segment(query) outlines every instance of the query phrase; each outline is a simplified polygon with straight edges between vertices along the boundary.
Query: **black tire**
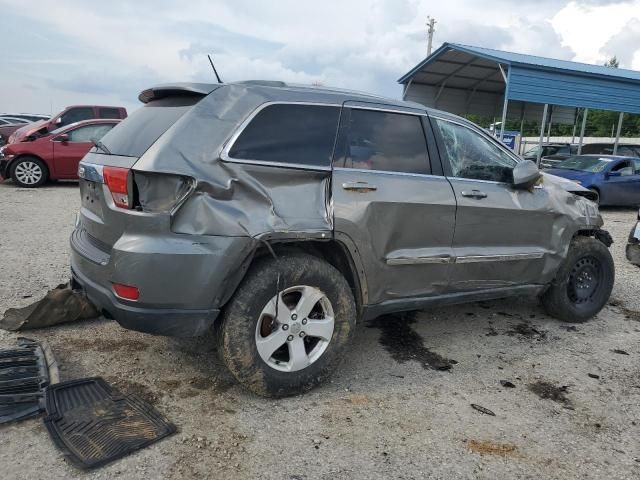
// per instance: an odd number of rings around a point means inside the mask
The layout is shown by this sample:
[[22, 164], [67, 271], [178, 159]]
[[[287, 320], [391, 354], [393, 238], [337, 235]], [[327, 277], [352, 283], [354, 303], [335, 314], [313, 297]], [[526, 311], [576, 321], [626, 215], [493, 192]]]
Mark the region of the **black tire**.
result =
[[609, 250], [604, 244], [595, 238], [579, 236], [572, 240], [567, 257], [562, 264], [552, 284], [542, 297], [542, 302], [547, 312], [552, 316], [566, 322], [577, 323], [582, 323], [596, 315], [605, 305], [609, 298], [613, 287], [615, 276], [615, 269], [613, 260]]
[[[36, 188], [41, 186], [48, 180], [49, 174], [46, 164], [38, 158], [31, 156], [24, 156], [19, 158], [11, 164], [11, 179], [19, 186], [25, 188]], [[22, 174], [21, 169], [28, 169], [27, 172], [33, 172], [33, 175]]]
[[[225, 307], [217, 333], [218, 351], [223, 361], [237, 380], [254, 393], [269, 397], [280, 397], [297, 394], [307, 391], [326, 380], [339, 364], [354, 332], [357, 314], [354, 299], [349, 285], [341, 273], [331, 265], [316, 257], [302, 253], [295, 252], [276, 258], [268, 257], [258, 260], [252, 267], [230, 301]], [[284, 324], [265, 316], [270, 322], [265, 337], [273, 333], [288, 334], [287, 342], [266, 361], [257, 348], [258, 336], [262, 338], [265, 319], [264, 310], [276, 296], [276, 291], [284, 292], [298, 286], [308, 286], [324, 295], [321, 304], [316, 303], [313, 311], [309, 315], [309, 321], [305, 318], [306, 327], [292, 323], [285, 328], [289, 332], [283, 333]], [[333, 313], [333, 331], [321, 354], [309, 365], [297, 371], [281, 371], [284, 365], [293, 365], [291, 343], [304, 335], [304, 328], [308, 328], [312, 322], [312, 314], [317, 316], [317, 309], [326, 304], [327, 299]], [[321, 341], [310, 336], [302, 339], [309, 359]], [[290, 302], [293, 294], [293, 306], [297, 301], [294, 293], [281, 293], [282, 302]], [[281, 308], [278, 318], [290, 315], [291, 309], [284, 316]], [[276, 355], [284, 356], [281, 364]], [[303, 319], [296, 319], [300, 325]]]

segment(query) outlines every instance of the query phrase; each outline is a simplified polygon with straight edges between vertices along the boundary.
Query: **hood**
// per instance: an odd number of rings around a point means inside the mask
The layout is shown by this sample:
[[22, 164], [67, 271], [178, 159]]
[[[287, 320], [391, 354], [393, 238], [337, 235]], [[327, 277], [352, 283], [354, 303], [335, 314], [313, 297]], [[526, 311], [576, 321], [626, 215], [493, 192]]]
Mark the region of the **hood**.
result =
[[581, 180], [588, 177], [592, 176], [594, 174], [591, 172], [573, 170], [558, 168], [549, 168], [544, 171], [549, 174], [571, 180]]
[[30, 123], [19, 129], [14, 132], [9, 139], [9, 143], [15, 143], [23, 141], [26, 138], [34, 134], [40, 130], [44, 128], [48, 127], [49, 121], [47, 120], [41, 120], [36, 122]]
[[[563, 172], [582, 174], [582, 177], [587, 176], [588, 172], [580, 172], [558, 169], [548, 169], [542, 172], [543, 178], [543, 183], [546, 185], [552, 185], [566, 191], [586, 198], [593, 201], [597, 201], [597, 194], [567, 178], [563, 176], [558, 176], [557, 172], [565, 173]], [[576, 177], [572, 179], [579, 179]]]

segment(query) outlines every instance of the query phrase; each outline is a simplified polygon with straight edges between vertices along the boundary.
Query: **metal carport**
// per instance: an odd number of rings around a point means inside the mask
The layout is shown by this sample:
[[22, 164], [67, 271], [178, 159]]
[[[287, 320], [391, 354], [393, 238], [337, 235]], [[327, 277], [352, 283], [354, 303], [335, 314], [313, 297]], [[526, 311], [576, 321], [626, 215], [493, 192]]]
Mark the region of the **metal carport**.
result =
[[450, 43], [444, 43], [441, 47], [397, 81], [403, 85], [403, 98], [461, 115], [475, 114], [502, 118], [500, 139], [503, 135], [506, 119], [523, 121], [542, 118], [540, 139], [542, 143], [549, 105], [553, 108], [553, 121], [560, 123], [575, 123], [577, 108], [585, 108], [580, 138], [580, 149], [589, 108], [620, 112], [618, 127], [614, 150], [616, 152], [624, 113], [640, 113], [640, 72], [502, 51], [493, 49]]

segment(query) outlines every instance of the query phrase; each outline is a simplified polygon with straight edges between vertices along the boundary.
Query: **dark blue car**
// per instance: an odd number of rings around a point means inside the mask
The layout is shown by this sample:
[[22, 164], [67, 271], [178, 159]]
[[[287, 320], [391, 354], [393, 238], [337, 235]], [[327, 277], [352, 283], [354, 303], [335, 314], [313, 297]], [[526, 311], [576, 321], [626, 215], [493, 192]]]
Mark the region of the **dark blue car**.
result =
[[573, 181], [597, 193], [600, 205], [614, 205], [619, 206], [640, 205], [640, 158], [606, 155], [581, 155], [571, 157], [559, 163], [553, 168], [545, 170], [546, 173], [565, 178]]

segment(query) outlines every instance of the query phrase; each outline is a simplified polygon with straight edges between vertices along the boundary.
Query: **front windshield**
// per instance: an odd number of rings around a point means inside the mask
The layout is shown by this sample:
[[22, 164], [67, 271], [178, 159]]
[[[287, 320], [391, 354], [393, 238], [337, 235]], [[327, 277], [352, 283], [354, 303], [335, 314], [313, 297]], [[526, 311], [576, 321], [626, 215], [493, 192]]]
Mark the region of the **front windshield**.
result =
[[602, 172], [610, 161], [610, 159], [602, 158], [595, 156], [575, 156], [569, 158], [566, 160], [557, 164], [556, 168], [568, 170], [585, 171], [585, 172], [596, 173]]

